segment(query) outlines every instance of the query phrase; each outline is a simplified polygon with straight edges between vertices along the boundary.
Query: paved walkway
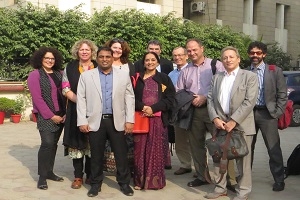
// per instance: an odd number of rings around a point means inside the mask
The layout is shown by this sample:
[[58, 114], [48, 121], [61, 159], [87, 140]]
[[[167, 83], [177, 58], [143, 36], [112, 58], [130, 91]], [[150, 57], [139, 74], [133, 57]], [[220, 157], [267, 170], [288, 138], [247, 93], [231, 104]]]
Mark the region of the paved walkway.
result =
[[[37, 171], [37, 152], [39, 147], [40, 141], [39, 135], [35, 123], [27, 121], [16, 124], [6, 122], [0, 126], [0, 153], [0, 178], [0, 200], [35, 200], [39, 199], [46, 200], [53, 200], [74, 199], [78, 200], [87, 199], [92, 199], [86, 196], [89, 186], [84, 185], [81, 189], [76, 190], [69, 188], [73, 179], [73, 172], [71, 160], [63, 156], [63, 147], [60, 140], [55, 167], [55, 173], [64, 177], [66, 181], [59, 183], [48, 180], [49, 189], [45, 191], [40, 190], [36, 188], [36, 182], [38, 178]], [[107, 174], [102, 187], [102, 191], [95, 199], [119, 200], [123, 199], [140, 200], [203, 200], [205, 194], [213, 189], [213, 185], [208, 185], [195, 188], [190, 188], [185, 184], [192, 180], [192, 173], [178, 176], [173, 175], [173, 172], [179, 168], [179, 163], [175, 154], [172, 158], [172, 162], [173, 170], [166, 170], [167, 181], [167, 185], [164, 189], [156, 191], [135, 191], [134, 197], [127, 197], [121, 193], [113, 175]], [[270, 173], [268, 165], [268, 156], [264, 144], [259, 134], [253, 171], [253, 190], [249, 199], [258, 200], [300, 200], [300, 176], [290, 176], [286, 181], [286, 189], [281, 192], [272, 192], [273, 179]], [[284, 159], [285, 163], [293, 148], [300, 142], [300, 127], [298, 128], [289, 128], [281, 132], [281, 141]], [[233, 193], [229, 192], [227, 197], [219, 198], [227, 200], [235, 196]]]

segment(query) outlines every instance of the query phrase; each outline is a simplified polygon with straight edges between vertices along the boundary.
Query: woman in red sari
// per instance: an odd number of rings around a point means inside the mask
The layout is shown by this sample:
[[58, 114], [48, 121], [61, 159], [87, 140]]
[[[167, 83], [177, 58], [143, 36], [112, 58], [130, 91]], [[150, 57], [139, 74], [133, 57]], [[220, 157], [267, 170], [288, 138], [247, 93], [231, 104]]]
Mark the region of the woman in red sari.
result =
[[153, 52], [148, 52], [143, 56], [143, 61], [145, 68], [145, 72], [141, 73], [138, 78], [135, 89], [135, 95], [136, 101], [135, 105], [137, 111], [142, 111], [150, 120], [150, 126], [149, 133], [145, 134], [134, 134], [134, 188], [138, 190], [143, 189], [162, 189], [166, 184], [164, 169], [165, 162], [164, 153], [164, 138], [166, 138], [168, 121], [168, 111], [172, 106], [175, 94], [175, 90], [171, 80], [168, 76], [157, 71], [156, 68], [159, 64], [160, 60], [157, 54]]

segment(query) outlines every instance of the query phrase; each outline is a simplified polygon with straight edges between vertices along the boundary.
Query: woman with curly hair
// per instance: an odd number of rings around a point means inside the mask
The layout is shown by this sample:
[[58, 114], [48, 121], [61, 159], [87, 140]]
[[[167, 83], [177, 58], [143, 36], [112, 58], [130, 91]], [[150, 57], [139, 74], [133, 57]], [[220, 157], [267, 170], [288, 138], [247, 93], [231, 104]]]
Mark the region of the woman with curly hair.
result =
[[35, 70], [30, 73], [28, 79], [28, 85], [32, 98], [33, 108], [33, 112], [37, 117], [37, 127], [39, 131], [41, 139], [41, 144], [38, 153], [38, 169], [39, 179], [37, 185], [38, 188], [44, 190], [48, 189], [46, 178], [47, 179], [60, 182], [64, 180], [63, 178], [56, 175], [53, 171], [58, 142], [64, 126], [65, 116], [65, 99], [61, 93], [62, 87], [61, 89], [62, 74], [60, 71], [62, 65], [63, 59], [59, 51], [51, 47], [42, 47], [34, 52], [30, 60], [30, 63]]
[[81, 132], [77, 126], [77, 113], [76, 109], [77, 95], [77, 87], [80, 75], [83, 72], [97, 67], [97, 63], [95, 61], [96, 57], [96, 53], [98, 49], [96, 45], [90, 40], [86, 39], [81, 39], [74, 44], [71, 50], [72, 55], [74, 60], [68, 63], [64, 71], [63, 75], [63, 79], [62, 83], [63, 93], [68, 99], [67, 108], [66, 119], [64, 131], [63, 145], [65, 146], [65, 155], [70, 157], [73, 161], [74, 173], [75, 178], [70, 187], [74, 189], [79, 189], [82, 185], [83, 181], [83, 177], [84, 171], [86, 174], [86, 179], [85, 183], [89, 185], [90, 171], [90, 152], [88, 142], [87, 135]]

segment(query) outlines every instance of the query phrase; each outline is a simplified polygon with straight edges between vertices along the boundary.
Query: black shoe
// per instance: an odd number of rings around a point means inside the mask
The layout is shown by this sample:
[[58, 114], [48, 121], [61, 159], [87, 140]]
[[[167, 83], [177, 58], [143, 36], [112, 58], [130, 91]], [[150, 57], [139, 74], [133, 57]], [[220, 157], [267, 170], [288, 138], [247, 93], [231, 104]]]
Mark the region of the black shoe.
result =
[[174, 175], [181, 175], [187, 173], [191, 173], [192, 171], [192, 169], [184, 168], [180, 167], [177, 171], [174, 172]]
[[166, 166], [164, 166], [164, 169], [168, 170], [172, 169], [172, 166], [170, 165]]
[[204, 181], [201, 180], [197, 178], [198, 179], [193, 180], [195, 181], [188, 182], [187, 186], [191, 187], [195, 187], [203, 185], [210, 184], [208, 182]]
[[236, 193], [235, 187], [237, 186], [235, 185], [227, 184], [226, 188], [231, 191], [235, 193]]
[[275, 182], [273, 185], [273, 191], [280, 191], [284, 190], [285, 187], [285, 183], [283, 182]]
[[97, 196], [100, 191], [101, 193], [101, 186], [97, 185], [99, 184], [94, 184], [94, 186], [93, 184], [87, 194], [88, 197], [93, 197]]
[[124, 195], [125, 194], [127, 196], [133, 196], [134, 192], [131, 187], [127, 184], [118, 184], [120, 185], [120, 189]]
[[42, 190], [47, 190], [48, 188], [47, 182], [45, 178], [42, 178], [40, 177], [37, 184], [37, 188], [38, 188]]
[[48, 175], [47, 178], [48, 179], [53, 181], [62, 182], [65, 180], [61, 177], [60, 177], [53, 173], [53, 174]]

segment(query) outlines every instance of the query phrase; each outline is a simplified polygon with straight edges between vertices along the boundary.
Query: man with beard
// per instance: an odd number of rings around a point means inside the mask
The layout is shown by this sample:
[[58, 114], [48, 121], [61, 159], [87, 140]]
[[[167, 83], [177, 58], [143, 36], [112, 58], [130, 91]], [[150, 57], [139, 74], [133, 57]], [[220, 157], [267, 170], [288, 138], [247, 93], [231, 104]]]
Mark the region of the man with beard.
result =
[[[285, 186], [284, 179], [284, 170], [282, 153], [280, 145], [280, 139], [278, 131], [278, 119], [284, 112], [287, 100], [287, 90], [284, 75], [283, 77], [282, 69], [276, 66], [267, 64], [263, 61], [267, 54], [267, 46], [261, 42], [255, 41], [250, 44], [248, 48], [248, 52], [251, 62], [250, 70], [257, 74], [259, 82], [259, 89], [258, 98], [254, 110], [254, 114], [256, 130], [256, 134], [260, 130], [267, 148], [269, 156], [269, 163], [271, 172], [275, 181], [273, 185], [273, 191], [283, 191]], [[254, 151], [257, 135], [253, 136], [252, 149], [252, 162], [253, 164]]]

